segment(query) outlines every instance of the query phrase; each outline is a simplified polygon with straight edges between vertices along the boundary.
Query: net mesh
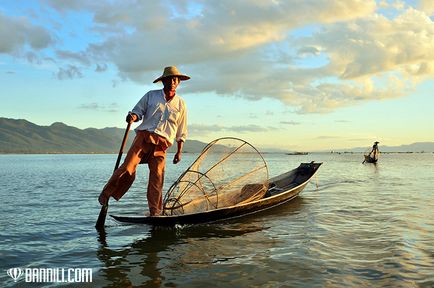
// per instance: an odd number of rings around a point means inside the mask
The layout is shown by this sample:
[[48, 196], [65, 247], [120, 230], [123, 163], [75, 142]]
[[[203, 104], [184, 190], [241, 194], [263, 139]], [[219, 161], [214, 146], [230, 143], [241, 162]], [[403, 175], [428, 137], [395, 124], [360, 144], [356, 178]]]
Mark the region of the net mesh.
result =
[[252, 145], [241, 139], [225, 137], [215, 140], [208, 144], [193, 163], [178, 179], [170, 188], [165, 197], [163, 207], [163, 215], [178, 215], [202, 212], [245, 203], [262, 198], [268, 189], [268, 169], [265, 161], [261, 155]]

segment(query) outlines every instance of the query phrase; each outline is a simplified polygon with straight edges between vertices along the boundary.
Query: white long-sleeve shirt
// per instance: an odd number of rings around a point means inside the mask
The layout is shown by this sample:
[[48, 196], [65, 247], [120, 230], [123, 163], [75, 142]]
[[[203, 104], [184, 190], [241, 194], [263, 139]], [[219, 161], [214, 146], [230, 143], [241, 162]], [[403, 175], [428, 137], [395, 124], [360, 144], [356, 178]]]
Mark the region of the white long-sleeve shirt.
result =
[[150, 132], [153, 132], [167, 139], [173, 145], [173, 138], [177, 141], [185, 141], [187, 134], [187, 108], [183, 99], [176, 94], [170, 101], [166, 101], [163, 89], [159, 90], [152, 90], [146, 93], [133, 108], [132, 113], [138, 115], [139, 119], [144, 121], [135, 130], [146, 130]]

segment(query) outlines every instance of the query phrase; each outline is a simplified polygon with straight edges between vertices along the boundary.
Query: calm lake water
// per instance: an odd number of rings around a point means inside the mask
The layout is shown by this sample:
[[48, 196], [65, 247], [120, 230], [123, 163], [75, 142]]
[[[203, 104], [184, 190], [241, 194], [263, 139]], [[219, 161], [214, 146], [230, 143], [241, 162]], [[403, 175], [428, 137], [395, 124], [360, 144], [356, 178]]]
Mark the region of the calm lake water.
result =
[[[60, 284], [44, 284], [26, 283], [22, 275], [16, 284], [6, 271], [11, 268], [93, 268], [93, 283], [62, 285], [69, 287], [434, 287], [434, 154], [382, 154], [378, 165], [362, 164], [362, 154], [314, 154], [295, 156], [280, 154], [265, 154], [271, 177], [297, 167], [302, 162], [323, 162], [315, 180], [310, 183], [299, 197], [289, 203], [268, 211], [224, 223], [153, 229], [146, 225], [124, 225], [107, 218], [105, 234], [98, 234], [94, 227], [100, 208], [96, 198], [112, 172], [117, 155], [0, 155], [0, 198], [2, 202], [0, 213], [0, 287], [53, 287]], [[140, 165], [136, 182], [120, 202], [111, 201], [110, 214], [147, 213], [145, 190], [147, 170]], [[197, 154], [184, 154], [183, 160], [179, 165], [167, 164], [165, 190], [194, 160]]]

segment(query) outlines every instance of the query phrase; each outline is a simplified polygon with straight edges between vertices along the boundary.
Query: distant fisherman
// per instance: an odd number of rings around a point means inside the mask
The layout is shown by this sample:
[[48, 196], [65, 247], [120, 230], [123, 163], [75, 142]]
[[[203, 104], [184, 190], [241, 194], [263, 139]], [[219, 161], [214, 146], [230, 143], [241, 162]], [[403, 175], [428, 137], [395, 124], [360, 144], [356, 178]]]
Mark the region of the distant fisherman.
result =
[[377, 141], [375, 142], [374, 143], [374, 144], [370, 153], [371, 158], [376, 159], [378, 159], [379, 150], [378, 147], [379, 142]]
[[191, 77], [181, 74], [175, 66], [165, 67], [163, 75], [152, 82], [155, 83], [162, 81], [164, 88], [159, 90], [153, 90], [146, 93], [127, 116], [125, 120], [129, 123], [143, 120], [136, 130], [136, 136], [128, 152], [123, 164], [115, 171], [103, 189], [98, 200], [101, 205], [107, 204], [110, 196], [118, 201], [128, 190], [131, 186], [135, 178], [137, 165], [140, 163], [147, 163], [149, 168], [149, 178], [147, 190], [147, 198], [151, 217], [152, 216], [160, 215], [162, 211], [162, 193], [165, 167], [166, 149], [172, 145], [175, 138], [177, 145], [177, 151], [172, 162], [176, 164], [181, 161], [183, 144], [187, 136], [187, 108], [183, 99], [176, 94], [176, 89], [181, 81], [189, 80]]

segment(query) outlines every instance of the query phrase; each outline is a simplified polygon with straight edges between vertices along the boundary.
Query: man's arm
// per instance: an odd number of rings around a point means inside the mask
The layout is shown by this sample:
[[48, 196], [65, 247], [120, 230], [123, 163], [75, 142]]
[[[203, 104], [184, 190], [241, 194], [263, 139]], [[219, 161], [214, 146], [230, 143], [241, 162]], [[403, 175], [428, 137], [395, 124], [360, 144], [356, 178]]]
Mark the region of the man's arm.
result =
[[143, 116], [146, 114], [148, 105], [148, 99], [150, 96], [150, 91], [143, 96], [129, 113], [130, 114], [133, 116], [128, 117], [128, 115], [126, 120], [127, 122], [131, 121], [136, 122], [140, 120], [142, 120]]
[[182, 149], [183, 149], [184, 141], [177, 141], [177, 151], [174, 157], [173, 162], [175, 164], [176, 164], [181, 161]]
[[177, 147], [177, 152], [174, 157], [173, 161], [174, 165], [181, 161], [182, 150], [183, 148], [184, 142], [187, 136], [187, 114], [186, 107], [184, 107], [183, 111], [179, 120], [178, 127], [176, 135]]

